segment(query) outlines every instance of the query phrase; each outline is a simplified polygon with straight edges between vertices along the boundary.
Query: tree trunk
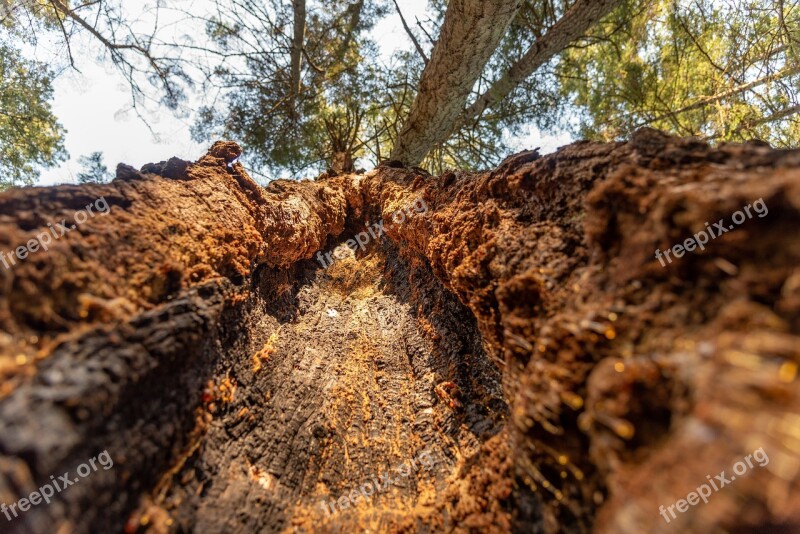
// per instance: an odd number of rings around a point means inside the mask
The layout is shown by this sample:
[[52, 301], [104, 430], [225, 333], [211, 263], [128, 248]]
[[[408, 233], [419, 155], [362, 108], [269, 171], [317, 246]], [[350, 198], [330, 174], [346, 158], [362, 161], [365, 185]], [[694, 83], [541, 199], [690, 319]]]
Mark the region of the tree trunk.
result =
[[331, 168], [332, 174], [352, 173], [354, 170], [354, 160], [351, 152], [347, 150], [338, 151], [333, 154], [331, 164]]
[[[673, 503], [761, 447], [772, 462], [756, 464], [709, 503], [670, 517], [669, 529], [702, 531], [800, 528], [796, 424], [800, 411], [796, 374], [800, 356], [800, 238], [800, 152], [745, 145], [710, 146], [643, 130], [629, 143], [577, 143], [544, 158], [531, 151], [509, 158], [496, 171], [430, 176], [416, 170], [381, 167], [369, 173], [298, 182], [279, 180], [262, 190], [234, 161], [242, 152], [232, 143], [220, 143], [194, 165], [177, 160], [145, 166], [143, 173], [121, 165], [112, 184], [14, 190], [0, 195], [0, 254], [47, 233], [55, 222], [76, 228], [0, 272], [0, 494], [12, 532], [146, 532], [410, 531], [647, 532], [663, 529], [659, 506]], [[46, 503], [22, 511], [16, 502], [104, 452], [115, 465], [90, 472]], [[653, 251], [670, 249], [720, 219], [719, 234], [699, 249], [659, 262]], [[78, 213], [101, 198], [111, 207], [81, 223]], [[721, 233], [740, 209], [744, 221]]]
[[398, 137], [391, 158], [412, 166], [418, 165], [433, 146], [446, 140], [455, 122], [463, 110], [470, 92], [505, 34], [507, 29], [520, 7], [522, 0], [501, 0], [490, 2], [479, 0], [452, 0], [448, 5], [440, 35], [427, 65], [422, 74], [418, 93], [406, 122]]
[[293, 36], [290, 61], [291, 61], [291, 94], [295, 97], [300, 94], [301, 86], [301, 77], [302, 57], [306, 28], [306, 0], [292, 0], [294, 16], [293, 32]]

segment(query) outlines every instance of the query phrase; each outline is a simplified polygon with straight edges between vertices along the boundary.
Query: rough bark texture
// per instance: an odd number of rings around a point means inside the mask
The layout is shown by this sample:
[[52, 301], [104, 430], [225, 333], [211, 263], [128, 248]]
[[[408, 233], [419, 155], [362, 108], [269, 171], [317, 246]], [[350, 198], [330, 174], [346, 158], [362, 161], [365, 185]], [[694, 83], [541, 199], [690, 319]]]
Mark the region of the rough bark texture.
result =
[[453, 126], [453, 131], [457, 131], [460, 126], [479, 117], [484, 111], [502, 101], [518, 86], [533, 74], [543, 65], [574, 41], [584, 36], [587, 31], [615, 8], [621, 4], [622, 0], [577, 0], [557, 23], [532, 45], [521, 58], [514, 63], [511, 68], [490, 86], [488, 90], [463, 112], [457, 124]]
[[448, 5], [440, 35], [421, 77], [418, 94], [392, 152], [391, 159], [404, 162], [409, 165], [418, 165], [433, 146], [446, 140], [465, 106], [470, 93], [488, 61], [502, 39], [521, 4], [521, 0], [499, 0], [488, 2], [481, 0], [451, 0]]
[[[50, 248], [7, 270], [0, 268], [0, 371], [0, 501], [10, 503], [106, 449], [116, 462], [61, 493], [53, 504], [36, 506], [3, 528], [22, 532], [63, 531], [410, 531], [630, 532], [744, 530], [758, 526], [789, 531], [800, 529], [797, 365], [800, 361], [800, 239], [800, 153], [747, 145], [709, 146], [644, 130], [627, 144], [577, 143], [543, 159], [533, 152], [518, 154], [490, 173], [429, 176], [419, 171], [381, 167], [372, 172], [297, 183], [280, 180], [261, 190], [232, 161], [239, 152], [233, 144], [219, 144], [195, 165], [176, 160], [146, 167], [144, 174], [122, 166], [110, 185], [21, 190], [0, 195], [0, 252], [11, 248], [102, 195], [113, 206], [109, 215], [91, 219]], [[769, 465], [755, 468], [667, 524], [659, 514], [659, 505], [670, 505], [759, 447], [770, 457]], [[663, 268], [653, 255], [760, 199], [770, 209]], [[388, 239], [371, 239], [363, 251], [344, 251], [326, 270], [311, 258], [345, 242], [383, 217]], [[327, 514], [323, 504], [389, 472], [392, 484], [354, 506]], [[425, 453], [433, 464], [399, 476], [396, 469]], [[428, 209], [399, 218], [398, 211], [422, 201]]]

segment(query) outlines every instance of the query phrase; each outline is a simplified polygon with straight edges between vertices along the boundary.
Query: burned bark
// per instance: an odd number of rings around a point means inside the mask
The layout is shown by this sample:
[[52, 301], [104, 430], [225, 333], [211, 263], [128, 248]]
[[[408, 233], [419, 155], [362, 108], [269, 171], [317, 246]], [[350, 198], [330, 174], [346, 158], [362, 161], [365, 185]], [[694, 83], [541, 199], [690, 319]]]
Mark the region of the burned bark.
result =
[[[279, 180], [262, 190], [232, 161], [240, 154], [234, 144], [215, 145], [210, 154], [172, 178], [123, 169], [111, 185], [24, 190], [0, 194], [0, 252], [32, 238], [52, 220], [68, 219], [98, 196], [109, 200], [110, 214], [88, 220], [48, 249], [1, 273], [0, 501], [11, 503], [107, 449], [115, 467], [98, 471], [57, 496], [52, 505], [32, 507], [9, 525], [21, 533], [47, 529], [157, 531], [503, 531], [638, 532], [677, 529], [798, 528], [797, 440], [800, 307], [796, 227], [800, 214], [800, 153], [753, 145], [710, 146], [645, 130], [627, 144], [577, 143], [545, 158], [532, 151], [507, 159], [496, 171], [429, 176], [417, 170], [383, 166], [371, 172], [298, 183]], [[665, 524], [658, 507], [673, 503], [759, 447], [771, 459]], [[663, 267], [654, 256], [722, 218], [725, 226], [746, 205], [753, 216]], [[373, 478], [373, 496], [354, 492]]]

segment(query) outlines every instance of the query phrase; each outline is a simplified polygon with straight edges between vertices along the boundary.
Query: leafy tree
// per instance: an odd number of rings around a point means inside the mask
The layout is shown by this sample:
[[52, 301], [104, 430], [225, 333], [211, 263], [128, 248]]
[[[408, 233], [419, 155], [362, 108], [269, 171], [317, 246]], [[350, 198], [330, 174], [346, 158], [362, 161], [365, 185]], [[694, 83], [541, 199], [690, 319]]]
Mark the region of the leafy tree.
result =
[[[210, 61], [205, 71], [212, 103], [203, 108], [192, 132], [197, 140], [207, 141], [220, 136], [235, 138], [246, 145], [251, 164], [275, 175], [287, 170], [295, 176], [324, 165], [338, 171], [352, 170], [354, 160], [365, 157], [375, 164], [386, 158], [405, 159], [397, 143], [414, 145], [413, 163], [419, 163], [419, 154], [430, 153], [424, 164], [436, 172], [450, 165], [465, 168], [494, 165], [507, 151], [507, 136], [519, 132], [539, 110], [544, 114], [557, 89], [534, 80], [530, 74], [553, 58], [567, 43], [583, 34], [586, 28], [613, 8], [620, 0], [578, 1], [575, 7], [562, 1], [540, 3], [506, 0], [514, 9], [496, 8], [477, 0], [432, 1], [432, 17], [415, 33], [397, 1], [388, 6], [359, 1], [320, 4], [308, 1], [218, 0], [215, 15], [204, 20], [212, 43], [200, 48], [220, 61]], [[393, 6], [416, 51], [396, 54], [389, 65], [378, 64], [376, 47], [365, 34]], [[453, 54], [432, 55], [437, 32], [467, 36], [483, 45], [479, 55], [470, 43], [451, 43], [454, 50], [465, 48], [467, 61], [456, 61]], [[447, 91], [459, 76], [451, 76], [443, 83], [438, 74], [469, 65], [453, 101]], [[417, 96], [423, 69], [430, 71], [428, 88], [422, 96]], [[420, 122], [438, 129], [436, 136], [423, 135]], [[415, 102], [431, 112], [410, 116]], [[463, 110], [468, 95], [478, 104]], [[512, 30], [504, 38], [504, 28], [510, 25]], [[498, 15], [494, 18], [482, 15], [483, 11]]]
[[24, 60], [16, 49], [0, 42], [0, 190], [13, 186], [32, 184], [39, 175], [40, 169], [54, 166], [68, 157], [63, 144], [64, 130], [52, 112], [50, 101], [52, 97], [52, 74], [43, 64]]
[[[800, 76], [800, 0], [463, 0], [429, 0], [429, 19], [415, 23], [404, 16], [398, 0], [213, 0], [210, 13], [187, 12], [184, 24], [202, 24], [207, 38], [201, 41], [185, 34], [163, 41], [159, 31], [142, 32], [142, 23], [126, 16], [121, 0], [99, 0], [77, 4], [64, 0], [29, 0], [14, 7], [15, 25], [0, 17], [0, 24], [22, 39], [35, 39], [36, 32], [18, 23], [26, 15], [29, 25], [63, 35], [70, 62], [75, 62], [69, 43], [76, 32], [89, 33], [131, 84], [135, 109], [142, 100], [156, 101], [178, 110], [188, 90], [200, 86], [204, 99], [191, 132], [197, 141], [231, 137], [245, 146], [246, 162], [256, 174], [301, 176], [327, 168], [337, 172], [352, 171], [359, 159], [375, 164], [389, 158], [422, 165], [437, 173], [450, 166], [464, 169], [493, 166], [510, 151], [509, 140], [533, 123], [546, 130], [567, 128], [579, 136], [604, 139], [624, 138], [643, 125], [718, 140], [764, 139], [781, 146], [795, 146], [800, 138], [798, 91]], [[368, 35], [378, 20], [389, 14], [398, 17], [414, 47], [410, 52], [397, 52], [386, 65], [379, 61], [379, 51]], [[159, 2], [151, 9], [155, 19], [163, 5]]]
[[108, 183], [113, 177], [106, 166], [103, 161], [103, 152], [93, 152], [87, 156], [81, 156], [78, 161], [83, 168], [82, 172], [78, 173], [77, 177], [79, 183], [83, 184], [88, 183]]
[[[324, 4], [311, 0], [278, 1], [217, 0], [217, 16], [208, 21], [209, 33], [223, 62], [207, 72], [221, 92], [195, 127], [198, 139], [223, 134], [241, 139], [253, 154], [254, 163], [276, 173], [285, 168], [297, 175], [323, 163], [335, 170], [350, 170], [359, 156], [376, 163], [388, 157], [418, 163], [438, 172], [447, 167], [472, 168], [494, 166], [509, 150], [507, 140], [534, 122], [542, 129], [568, 128], [579, 134], [609, 138], [625, 137], [643, 125], [715, 139], [763, 138], [783, 146], [798, 144], [799, 0], [506, 0], [489, 4], [476, 0], [431, 0], [432, 17], [415, 32], [396, 0], [388, 4], [341, 0]], [[396, 54], [390, 65], [378, 64], [375, 46], [365, 33], [393, 7], [414, 46], [414, 52]], [[468, 50], [460, 62], [458, 53], [437, 54], [437, 50]], [[502, 4], [510, 9], [493, 12], [492, 7]]]
[[323, 2], [294, 1], [290, 4], [276, 0], [264, 2], [252, 0], [219, 0], [217, 13], [204, 21], [211, 42], [202, 49], [220, 62], [209, 62], [206, 75], [208, 89], [213, 91], [214, 102], [202, 109], [192, 132], [197, 140], [206, 141], [222, 136], [237, 139], [248, 147], [249, 164], [275, 174], [287, 170], [296, 176], [311, 168], [326, 165], [338, 171], [352, 170], [354, 162], [365, 149], [367, 143], [362, 137], [376, 113], [375, 93], [385, 91], [377, 69], [370, 66], [378, 51], [363, 35], [383, 13], [383, 8], [370, 2], [338, 0]]
[[713, 140], [732, 140], [761, 139], [778, 146], [796, 146], [800, 140], [800, 103], [797, 96], [800, 88], [800, 8], [799, 1], [676, 0], [644, 1], [634, 0], [628, 2], [593, 33], [583, 46], [569, 49], [558, 68], [562, 93], [582, 111], [581, 120], [568, 124], [579, 136], [609, 140], [627, 137], [637, 128], [647, 125], [682, 135], [691, 135]]
[[341, 0], [319, 4], [315, 2], [295, 1], [289, 4], [276, 0], [219, 0], [217, 12], [204, 20], [210, 43], [202, 49], [218, 61], [206, 65], [207, 91], [213, 92], [214, 103], [202, 108], [192, 132], [196, 140], [207, 141], [222, 136], [237, 139], [248, 147], [247, 156], [251, 165], [275, 174], [286, 171], [296, 175], [327, 162], [331, 166], [336, 152], [351, 152], [338, 158], [344, 163], [353, 160], [353, 137], [349, 130], [361, 121], [363, 112], [356, 103], [361, 99], [368, 101], [359, 84], [354, 83], [361, 58], [359, 34], [371, 25], [374, 11], [367, 10], [363, 0], [350, 4]]

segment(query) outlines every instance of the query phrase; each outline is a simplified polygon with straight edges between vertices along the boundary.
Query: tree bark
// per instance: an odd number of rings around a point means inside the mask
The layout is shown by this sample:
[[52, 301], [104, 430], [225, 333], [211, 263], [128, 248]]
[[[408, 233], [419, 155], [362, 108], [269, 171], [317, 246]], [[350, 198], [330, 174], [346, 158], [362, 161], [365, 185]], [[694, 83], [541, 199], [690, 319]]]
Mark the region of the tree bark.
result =
[[422, 74], [418, 93], [406, 122], [399, 135], [391, 157], [408, 165], [418, 165], [432, 147], [446, 140], [465, 105], [470, 93], [519, 9], [522, 0], [501, 0], [490, 2], [482, 0], [452, 0], [448, 5], [439, 39], [432, 52], [430, 60]]
[[471, 105], [463, 112], [457, 123], [453, 125], [452, 134], [465, 124], [476, 119], [487, 109], [501, 102], [521, 83], [548, 61], [563, 50], [571, 43], [585, 35], [587, 31], [620, 4], [622, 0], [577, 0], [558, 22], [529, 48], [523, 56]]
[[[93, 471], [46, 504], [8, 514], [13, 532], [84, 532], [487, 531], [638, 533], [663, 529], [659, 506], [671, 504], [760, 447], [772, 463], [755, 463], [709, 506], [693, 506], [670, 521], [669, 528], [706, 532], [800, 527], [797, 438], [800, 398], [796, 393], [800, 340], [800, 237], [800, 151], [778, 151], [755, 145], [710, 145], [643, 129], [629, 143], [577, 143], [545, 157], [529, 151], [509, 158], [495, 171], [430, 176], [419, 170], [382, 167], [365, 174], [256, 186], [235, 160], [242, 152], [232, 143], [218, 143], [201, 161], [148, 164], [141, 172], [121, 165], [112, 184], [14, 190], [0, 195], [0, 253], [49, 231], [49, 221], [79, 221], [75, 213], [102, 196], [111, 207], [0, 274], [0, 503], [14, 503], [107, 450], [115, 466]], [[672, 249], [720, 218], [726, 227], [738, 209], [746, 220], [694, 250], [660, 264], [653, 251]]]
[[339, 151], [334, 152], [331, 161], [331, 170], [333, 174], [352, 173], [354, 170], [354, 160], [351, 152], [347, 150]]

